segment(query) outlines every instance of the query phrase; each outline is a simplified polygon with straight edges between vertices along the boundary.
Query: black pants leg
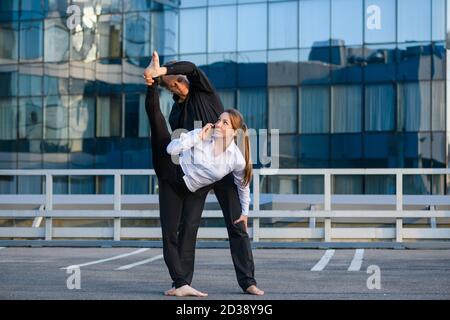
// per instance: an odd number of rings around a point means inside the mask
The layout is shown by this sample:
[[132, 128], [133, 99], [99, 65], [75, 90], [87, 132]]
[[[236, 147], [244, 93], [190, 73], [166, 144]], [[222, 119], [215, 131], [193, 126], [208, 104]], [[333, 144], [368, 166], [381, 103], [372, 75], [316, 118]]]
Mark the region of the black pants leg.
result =
[[192, 283], [195, 259], [195, 252], [198, 228], [200, 227], [201, 217], [203, 211], [207, 195], [211, 187], [198, 189], [195, 193], [192, 193], [184, 198], [182, 215], [178, 237], [179, 250], [179, 254], [183, 269], [183, 278], [190, 284]]
[[163, 247], [163, 251], [164, 259], [175, 287], [178, 288], [189, 283], [183, 277], [183, 266], [179, 255], [177, 233], [183, 210], [183, 203], [184, 199], [189, 192], [182, 181], [182, 171], [179, 166], [173, 163], [171, 157], [166, 151], [167, 145], [171, 142], [171, 137], [164, 117], [160, 109], [158, 93], [156, 87], [148, 87], [146, 102], [146, 111], [149, 119], [151, 131], [152, 155], [153, 163], [160, 187], [159, 193], [160, 219], [162, 231]]
[[221, 180], [214, 184], [214, 191], [219, 202], [223, 213], [228, 233], [231, 254], [233, 263], [235, 270], [238, 283], [244, 292], [250, 285], [256, 285], [256, 281], [254, 277], [254, 264], [250, 240], [248, 233], [245, 230], [244, 223], [233, 224], [233, 222], [239, 218], [241, 214], [241, 209], [239, 197], [232, 173], [230, 173]]

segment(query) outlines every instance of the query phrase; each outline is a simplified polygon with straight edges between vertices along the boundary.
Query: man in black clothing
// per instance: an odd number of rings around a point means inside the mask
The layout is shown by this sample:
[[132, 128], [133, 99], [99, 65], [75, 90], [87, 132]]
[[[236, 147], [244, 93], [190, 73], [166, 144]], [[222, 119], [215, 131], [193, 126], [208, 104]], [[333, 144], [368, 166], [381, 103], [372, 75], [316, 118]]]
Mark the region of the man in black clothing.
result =
[[[224, 109], [218, 94], [204, 73], [191, 62], [183, 61], [170, 63], [160, 68], [158, 54], [154, 51], [151, 65], [143, 72], [147, 83], [150, 87], [155, 81], [172, 92], [175, 100], [169, 117], [169, 121], [172, 131], [182, 128], [190, 131], [194, 129], [194, 121], [201, 121], [202, 128], [208, 123], [215, 123]], [[256, 282], [254, 278], [254, 265], [250, 241], [247, 231], [247, 217], [242, 215], [239, 197], [232, 173], [212, 185], [217, 198], [222, 209], [228, 233], [232, 258], [238, 282], [243, 291], [252, 294], [261, 295], [265, 293], [256, 287]], [[174, 226], [178, 226], [178, 235], [170, 234], [163, 234], [163, 243], [166, 252], [171, 252], [170, 256], [176, 258], [178, 253], [179, 261], [166, 261], [167, 264], [178, 264], [182, 266], [183, 279], [190, 285], [193, 277], [196, 239], [205, 200], [208, 192], [203, 190], [185, 198], [183, 205], [182, 217], [164, 217], [161, 221], [163, 233], [176, 233]], [[160, 190], [160, 205], [164, 205], [164, 201], [170, 201], [171, 197], [175, 196], [175, 191], [159, 178]], [[172, 295], [177, 288], [173, 282], [172, 289], [167, 291], [166, 294]], [[176, 237], [176, 243], [164, 240]], [[172, 223], [171, 227], [165, 226]], [[159, 152], [166, 152], [164, 149]]]

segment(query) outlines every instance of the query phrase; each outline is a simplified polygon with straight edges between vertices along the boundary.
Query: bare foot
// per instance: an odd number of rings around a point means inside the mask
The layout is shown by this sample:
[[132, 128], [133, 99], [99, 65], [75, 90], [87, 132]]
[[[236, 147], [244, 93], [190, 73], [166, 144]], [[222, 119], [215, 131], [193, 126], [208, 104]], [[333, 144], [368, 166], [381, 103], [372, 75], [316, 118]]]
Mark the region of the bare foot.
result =
[[172, 287], [172, 288], [164, 292], [166, 293], [163, 293], [167, 296], [173, 296], [175, 292], [176, 288], [174, 287]]
[[144, 77], [147, 78], [155, 78], [159, 76], [158, 73], [158, 71], [160, 67], [159, 56], [157, 52], [155, 51], [154, 50], [152, 57], [151, 63], [149, 65], [144, 71]]
[[188, 285], [185, 285], [181, 287], [176, 289], [175, 290], [172, 295], [174, 296], [181, 297], [188, 296], [205, 297], [209, 295], [206, 293], [201, 292], [195, 289]]
[[246, 291], [249, 295], [250, 294], [261, 296], [264, 295], [264, 291], [261, 290], [254, 285], [252, 285], [246, 289]]

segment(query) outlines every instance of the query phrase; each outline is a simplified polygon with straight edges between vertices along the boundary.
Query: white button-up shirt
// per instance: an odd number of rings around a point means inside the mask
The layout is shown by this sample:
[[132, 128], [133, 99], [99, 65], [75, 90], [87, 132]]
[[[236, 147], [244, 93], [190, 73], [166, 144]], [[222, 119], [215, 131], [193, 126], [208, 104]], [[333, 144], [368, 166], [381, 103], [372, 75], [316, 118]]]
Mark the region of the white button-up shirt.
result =
[[173, 139], [167, 147], [166, 151], [172, 155], [180, 155], [179, 163], [185, 175], [183, 178], [188, 189], [193, 192], [203, 187], [220, 180], [233, 171], [234, 181], [237, 186], [242, 211], [241, 214], [248, 216], [250, 199], [250, 185], [242, 186], [244, 175], [244, 171], [246, 163], [241, 151], [234, 141], [228, 146], [226, 150], [216, 156], [214, 154], [214, 138], [202, 140], [199, 135], [202, 129], [198, 128], [186, 133], [182, 133], [178, 139]]

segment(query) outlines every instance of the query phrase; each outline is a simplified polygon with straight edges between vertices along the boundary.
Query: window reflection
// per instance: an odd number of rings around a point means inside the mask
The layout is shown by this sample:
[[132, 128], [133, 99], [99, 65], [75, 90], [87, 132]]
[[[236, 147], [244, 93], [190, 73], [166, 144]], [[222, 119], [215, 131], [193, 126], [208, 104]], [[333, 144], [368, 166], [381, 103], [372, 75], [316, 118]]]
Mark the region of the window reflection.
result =
[[332, 116], [331, 127], [332, 133], [357, 132], [361, 132], [362, 128], [362, 89], [360, 85], [340, 85], [332, 87]]
[[267, 17], [267, 4], [252, 4], [250, 5], [242, 5], [238, 6], [238, 51], [257, 50], [265, 50], [267, 47], [267, 19], [261, 17]]
[[0, 65], [0, 83], [2, 84], [0, 87], [0, 97], [11, 96], [15, 96], [17, 95], [18, 75], [18, 65], [3, 65], [5, 66]]
[[226, 53], [222, 54], [208, 54], [208, 77], [213, 84], [217, 88], [222, 88], [235, 87], [237, 82], [237, 65], [237, 57], [235, 53]]
[[286, 48], [296, 48], [298, 39], [297, 16], [298, 9], [297, 6], [297, 2], [284, 2], [280, 3], [269, 3], [269, 48], [273, 49]]
[[299, 166], [302, 168], [329, 168], [330, 150], [330, 135], [312, 135], [304, 134], [298, 136], [299, 146]]
[[180, 11], [180, 53], [191, 53], [206, 52], [206, 9], [202, 8], [203, 9], [188, 9]]
[[294, 87], [283, 87], [281, 88], [269, 88], [269, 125], [268, 129], [279, 129], [281, 133], [297, 133], [297, 89]]
[[[67, 169], [69, 156], [68, 155], [68, 140], [57, 139], [59, 140], [47, 140], [43, 141], [43, 169]], [[56, 191], [63, 193], [67, 186], [67, 178], [63, 177], [59, 178], [64, 178], [56, 183]]]
[[236, 51], [237, 39], [237, 11], [235, 6], [225, 6], [223, 7], [210, 7], [208, 10], [208, 52], [221, 52]]
[[329, 133], [330, 108], [330, 90], [328, 86], [301, 86], [299, 92], [299, 132], [303, 134], [314, 133]]
[[429, 80], [431, 77], [431, 46], [427, 42], [422, 44], [407, 45], [399, 44], [398, 47], [398, 80]]
[[353, 82], [353, 83], [362, 81], [362, 69], [365, 63], [364, 58], [364, 51], [362, 47], [351, 47], [342, 46], [338, 47], [331, 47], [331, 78], [333, 82], [338, 83], [348, 83]]
[[365, 0], [365, 29], [364, 33], [365, 39], [365, 43], [387, 43], [396, 41], [396, 1], [386, 0]]
[[257, 52], [242, 52], [238, 53], [238, 81], [239, 86], [267, 86], [267, 55], [265, 51], [259, 51]]
[[[329, 47], [330, 31], [330, 0], [303, 0], [299, 2], [299, 25], [300, 47], [304, 48], [322, 46]], [[310, 31], [314, 29], [314, 33]]]
[[42, 97], [31, 97], [29, 98], [23, 98], [19, 99], [19, 138], [30, 139], [42, 139], [43, 135], [43, 114]]
[[97, 96], [97, 102], [96, 106], [97, 110], [96, 115], [96, 137], [106, 137], [121, 136], [121, 113], [122, 105], [120, 96]]
[[67, 62], [65, 63], [46, 63], [44, 66], [44, 95], [59, 95], [68, 94], [69, 82], [69, 66]]
[[42, 64], [20, 64], [19, 67], [19, 96], [41, 95], [42, 93], [43, 68]]
[[365, 55], [364, 60], [364, 78], [366, 82], [393, 81], [395, 81], [396, 77], [396, 70], [397, 68], [396, 63], [397, 59], [396, 46], [395, 44], [387, 44], [385, 45], [376, 45], [366, 46], [364, 52]]
[[100, 58], [116, 58], [121, 57], [121, 49], [122, 45], [121, 40], [122, 19], [121, 15], [101, 15], [99, 19], [97, 30], [98, 56]]
[[70, 96], [69, 119], [69, 135], [70, 139], [94, 138], [95, 113], [95, 97], [88, 97], [80, 95], [74, 95]]
[[391, 131], [395, 129], [395, 89], [393, 85], [389, 84], [382, 84], [378, 85], [367, 85], [365, 88], [365, 131]]
[[18, 30], [18, 23], [14, 22], [10, 23], [0, 23], [0, 45], [0, 60], [0, 64], [4, 64], [13, 63], [17, 62], [18, 56], [19, 33]]
[[69, 35], [67, 27], [64, 19], [49, 19], [45, 21], [45, 33], [44, 37], [45, 41], [44, 46], [44, 54], [45, 52], [44, 60], [48, 62], [56, 62], [67, 61], [69, 57]]
[[247, 124], [249, 128], [257, 129], [267, 129], [267, 107], [266, 88], [251, 88], [247, 89], [243, 89], [239, 90], [238, 101], [238, 108], [244, 117]]
[[125, 57], [144, 57], [150, 55], [151, 50], [150, 47], [150, 18], [148, 13], [133, 13], [124, 15], [124, 35]]
[[398, 0], [398, 42], [412, 42], [429, 41], [431, 36], [431, 0]]
[[430, 96], [431, 92], [431, 85], [429, 81], [423, 81], [421, 82], [399, 83], [398, 88], [399, 116], [399, 129], [406, 131], [429, 131], [431, 119], [430, 118], [431, 108], [430, 104], [431, 98]]
[[[17, 100], [14, 98], [5, 98], [0, 100], [0, 140], [13, 140], [17, 139]], [[3, 151], [0, 149], [0, 153]]]
[[268, 85], [294, 85], [298, 84], [298, 50], [277, 50], [275, 51], [269, 51], [268, 56]]
[[43, 21], [23, 21], [20, 25], [20, 59], [23, 61], [33, 62], [34, 61], [41, 61], [43, 57]]
[[68, 96], [49, 96], [44, 98], [45, 110], [45, 116], [44, 139], [68, 139], [68, 114], [69, 100]]
[[362, 15], [363, 9], [362, 4], [362, 0], [332, 0], [332, 13], [331, 20], [332, 24], [331, 28], [332, 32], [331, 36], [334, 41], [339, 41], [341, 45], [361, 45], [363, 33], [362, 25], [363, 19]]
[[310, 49], [299, 49], [299, 72], [300, 84], [307, 84], [330, 83], [330, 47], [314, 47]]

